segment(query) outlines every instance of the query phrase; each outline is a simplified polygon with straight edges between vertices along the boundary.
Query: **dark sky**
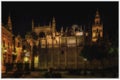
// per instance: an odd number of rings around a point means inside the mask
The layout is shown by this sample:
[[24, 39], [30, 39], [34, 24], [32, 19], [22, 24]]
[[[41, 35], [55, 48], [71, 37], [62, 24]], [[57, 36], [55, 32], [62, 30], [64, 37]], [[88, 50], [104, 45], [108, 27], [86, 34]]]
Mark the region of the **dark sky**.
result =
[[42, 25], [46, 24], [46, 25], [51, 21], [53, 16], [56, 18], [57, 30], [59, 30], [61, 26], [66, 27], [68, 26], [69, 27], [74, 24], [83, 25], [87, 28], [93, 26], [91, 25], [94, 21], [94, 19], [97, 7], [100, 13], [101, 19], [103, 23], [104, 27], [104, 32], [108, 32], [109, 35], [115, 37], [113, 36], [118, 36], [118, 2], [62, 2], [64, 3], [60, 2], [55, 3], [51, 2], [3, 2], [2, 0], [2, 23], [6, 25], [9, 13], [12, 19], [13, 27], [13, 32], [15, 35], [19, 33], [20, 34], [23, 36], [27, 33], [25, 32], [31, 31], [31, 22], [33, 18], [35, 22], [35, 25], [39, 25], [38, 24]]

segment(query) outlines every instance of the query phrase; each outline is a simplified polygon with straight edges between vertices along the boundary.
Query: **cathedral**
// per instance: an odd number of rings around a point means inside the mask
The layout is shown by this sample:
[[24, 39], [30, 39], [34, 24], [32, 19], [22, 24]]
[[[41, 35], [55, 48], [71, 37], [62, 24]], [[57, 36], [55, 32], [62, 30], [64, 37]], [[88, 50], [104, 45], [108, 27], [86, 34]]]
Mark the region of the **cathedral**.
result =
[[[34, 51], [34, 45], [32, 45], [33, 51], [31, 52], [33, 61], [31, 61], [35, 68], [44, 69], [51, 67], [58, 68], [84, 68], [84, 63], [86, 59], [81, 56], [80, 55], [82, 49], [86, 42], [85, 41], [85, 37], [91, 33], [85, 32], [85, 31], [82, 26], [74, 25], [70, 27], [65, 29], [65, 31], [63, 27], [62, 26], [60, 32], [57, 32], [56, 29], [56, 21], [54, 17], [53, 16], [52, 22], [49, 23], [49, 25], [39, 26], [34, 26], [34, 21], [32, 21], [32, 32], [34, 32], [38, 37], [37, 39], [32, 41], [33, 44], [34, 43], [35, 43], [38, 50], [39, 51]], [[97, 9], [94, 21], [94, 24], [92, 26], [91, 43], [96, 43], [98, 39], [103, 37], [103, 26], [100, 19], [99, 11]], [[29, 40], [28, 42], [31, 43], [30, 41], [31, 41], [32, 40], [28, 39]]]
[[[84, 46], [84, 32], [81, 26], [75, 25], [74, 25], [70, 28], [66, 28], [66, 30], [63, 30], [63, 27], [61, 27], [61, 31], [59, 32], [56, 31], [56, 22], [54, 16], [52, 20], [52, 22], [48, 24], [50, 25], [40, 26], [34, 26], [34, 21], [32, 21], [32, 32], [36, 33], [37, 36], [39, 36], [37, 40], [34, 40], [34, 43], [36, 43], [38, 51], [37, 53], [36, 51], [30, 54], [36, 54], [32, 56], [36, 56], [34, 58], [34, 67], [37, 68], [41, 68], [39, 69], [43, 68], [42, 69], [51, 67], [62, 68], [77, 68], [77, 62], [79, 57], [80, 49], [81, 51], [83, 44]], [[29, 43], [31, 43], [30, 41]]]
[[[13, 51], [17, 56], [14, 62], [20, 62], [24, 63], [25, 62], [29, 62], [30, 64], [30, 68], [33, 69], [46, 69], [52, 67], [52, 68], [69, 69], [74, 69], [87, 67], [91, 69], [92, 65], [86, 65], [90, 63], [89, 62], [87, 59], [81, 56], [81, 51], [86, 43], [86, 37], [91, 37], [89, 40], [90, 43], [95, 43], [100, 39], [98, 38], [103, 38], [103, 25], [101, 21], [99, 12], [97, 9], [93, 25], [92, 26], [91, 32], [86, 32], [83, 26], [76, 25], [76, 24], [66, 28], [61, 27], [61, 30], [58, 32], [56, 29], [56, 20], [54, 16], [52, 19], [53, 20], [49, 22], [49, 25], [45, 25], [41, 26], [42, 25], [37, 26], [33, 25], [35, 24], [34, 20], [32, 20], [32, 28], [31, 33], [25, 35], [25, 39], [22, 39], [20, 35], [14, 37], [16, 38], [10, 43], [12, 44], [11, 51], [11, 55]], [[12, 25], [9, 24], [12, 24], [10, 20], [8, 22], [10, 31], [12, 31]], [[2, 43], [4, 43], [4, 37], [2, 37]], [[2, 32], [2, 36], [4, 35]], [[12, 36], [11, 37], [12, 39]]]
[[55, 33], [56, 29], [56, 25], [55, 18], [53, 16], [52, 25], [50, 21], [49, 25], [39, 26], [41, 25], [37, 26], [34, 26], [34, 21], [32, 21], [32, 32], [34, 32], [38, 35], [42, 33], [44, 33], [46, 36], [52, 33], [52, 34]]

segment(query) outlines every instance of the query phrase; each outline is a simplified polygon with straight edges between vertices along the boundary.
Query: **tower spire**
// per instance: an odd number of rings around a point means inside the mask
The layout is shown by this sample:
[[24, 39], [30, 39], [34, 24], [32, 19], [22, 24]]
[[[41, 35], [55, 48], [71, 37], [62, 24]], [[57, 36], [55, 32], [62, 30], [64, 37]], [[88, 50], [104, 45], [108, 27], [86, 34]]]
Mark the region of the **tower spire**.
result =
[[56, 28], [56, 24], [55, 19], [53, 16], [52, 23], [52, 31], [55, 32]]
[[96, 18], [99, 18], [100, 17], [98, 7], [96, 13]]
[[8, 19], [8, 23], [7, 26], [8, 24], [8, 28], [11, 32], [12, 30], [12, 23], [11, 18], [9, 13]]
[[61, 28], [61, 33], [63, 33], [63, 25]]
[[32, 32], [34, 29], [34, 20], [32, 18]]
[[95, 21], [94, 19], [95, 23], [96, 24], [100, 24], [100, 17], [98, 9], [97, 9], [95, 17]]

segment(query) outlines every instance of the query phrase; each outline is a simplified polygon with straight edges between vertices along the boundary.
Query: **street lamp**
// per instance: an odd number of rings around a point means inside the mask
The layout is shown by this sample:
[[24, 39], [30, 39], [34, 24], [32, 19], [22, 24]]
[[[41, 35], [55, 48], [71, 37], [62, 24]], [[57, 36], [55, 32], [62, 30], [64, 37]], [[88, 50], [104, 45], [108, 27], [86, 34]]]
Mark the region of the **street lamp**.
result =
[[23, 58], [24, 62], [24, 65], [25, 63], [24, 68], [25, 72], [29, 72], [29, 61], [30, 53], [26, 50], [24, 50], [24, 60]]
[[7, 49], [4, 50], [4, 51], [3, 58], [4, 62], [4, 66], [5, 64], [6, 57]]
[[24, 50], [24, 62], [28, 62], [29, 61], [30, 53], [28, 52], [26, 51], [28, 50]]
[[84, 57], [84, 61], [87, 61], [86, 57], [85, 59]]
[[86, 76], [86, 65], [87, 59], [86, 58], [82, 59], [84, 60], [84, 73]]
[[16, 65], [15, 62], [16, 64], [16, 59], [17, 55], [13, 50], [12, 55], [12, 60], [13, 64], [11, 65], [13, 65], [13, 69], [15, 69]]
[[24, 57], [24, 62], [28, 62], [29, 60], [27, 56]]
[[28, 51], [26, 50], [22, 51], [25, 53]]
[[24, 63], [25, 61], [25, 55], [27, 51], [25, 48], [23, 51], [22, 58]]
[[86, 64], [87, 60], [88, 59], [84, 58], [84, 66], [86, 70]]

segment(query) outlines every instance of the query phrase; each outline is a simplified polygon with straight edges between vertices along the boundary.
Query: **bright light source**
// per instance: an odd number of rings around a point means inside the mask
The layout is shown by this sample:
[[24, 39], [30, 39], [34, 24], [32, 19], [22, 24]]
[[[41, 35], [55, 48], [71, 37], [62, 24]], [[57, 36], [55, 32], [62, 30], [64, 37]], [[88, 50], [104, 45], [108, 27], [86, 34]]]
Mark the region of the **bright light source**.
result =
[[24, 62], [28, 62], [29, 58], [28, 60], [28, 57], [24, 57]]
[[85, 59], [84, 57], [84, 61], [87, 61], [86, 57]]
[[93, 37], [96, 37], [96, 33], [93, 33]]
[[28, 50], [24, 50], [24, 53], [28, 52], [26, 51]]
[[4, 52], [6, 53], [7, 51], [5, 48]]
[[76, 36], [82, 36], [83, 34], [83, 32], [76, 32]]
[[14, 52], [12, 52], [13, 55], [18, 55]]
[[28, 52], [24, 55], [27, 57], [31, 56], [30, 55], [30, 53]]
[[37, 68], [38, 68], [39, 65], [36, 63], [39, 63], [39, 56], [35, 56], [34, 59], [34, 63], [35, 63], [34, 67]]
[[83, 34], [83, 32], [80, 32], [80, 36], [84, 35]]
[[86, 33], [86, 36], [88, 36], [88, 33]]
[[70, 44], [75, 44], [76, 43], [76, 39], [73, 37], [70, 38], [69, 37], [67, 43]]

